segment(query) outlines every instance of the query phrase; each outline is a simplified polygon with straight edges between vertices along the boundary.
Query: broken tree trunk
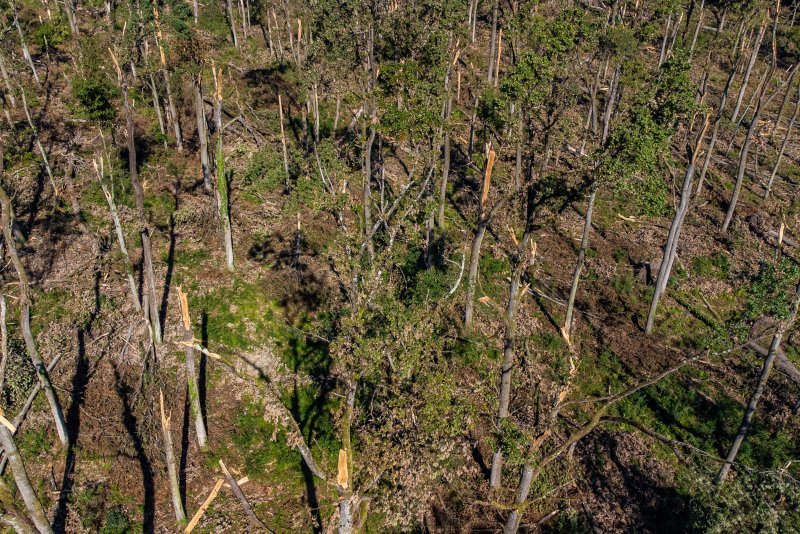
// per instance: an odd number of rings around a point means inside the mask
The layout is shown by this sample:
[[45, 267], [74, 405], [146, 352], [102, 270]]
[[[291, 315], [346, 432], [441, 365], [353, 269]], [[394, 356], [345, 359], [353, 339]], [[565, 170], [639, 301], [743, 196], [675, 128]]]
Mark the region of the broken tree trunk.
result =
[[165, 414], [163, 391], [161, 389], [159, 398], [160, 404], [161, 424], [164, 443], [163, 443], [173, 507], [179, 527], [183, 527], [187, 520], [180, 494], [180, 489], [170, 427], [170, 421], [171, 417]]
[[746, 68], [735, 107], [732, 114], [731, 121], [732, 123], [736, 124], [739, 112], [747, 89], [748, 83], [760, 49], [767, 27], [767, 21], [765, 20], [760, 27], [759, 32], [753, 46], [750, 58]]
[[199, 393], [199, 387], [195, 364], [195, 352], [193, 346], [194, 337], [192, 331], [187, 297], [179, 285], [177, 289], [178, 294], [185, 340], [188, 344], [185, 347], [185, 352], [187, 380], [187, 384], [191, 410], [194, 417], [195, 427], [198, 443], [201, 449], [205, 449], [207, 445], [207, 434], [203, 417], [201, 401]]
[[279, 120], [280, 126], [283, 161], [285, 177], [285, 192], [288, 193], [290, 189], [290, 178], [288, 154], [284, 126], [284, 121], [282, 103], [281, 94], [278, 95], [279, 115]]
[[[516, 264], [513, 269], [509, 287], [509, 297], [504, 316], [505, 328], [503, 359], [500, 375], [499, 402], [496, 423], [497, 431], [502, 431], [504, 421], [508, 416], [511, 397], [512, 374], [514, 363], [514, 353], [516, 341], [516, 317], [519, 300], [528, 287], [521, 288], [522, 277], [535, 253], [535, 245], [531, 250], [532, 225], [527, 223], [523, 239], [519, 242], [515, 256]], [[490, 487], [496, 489], [500, 487], [502, 476], [503, 451], [499, 445], [493, 454], [490, 478]]]
[[467, 291], [464, 322], [465, 329], [470, 329], [473, 321], [475, 291], [482, 243], [487, 228], [490, 223], [493, 216], [502, 202], [498, 202], [490, 212], [486, 211], [487, 205], [488, 193], [491, 180], [492, 169], [495, 161], [495, 154], [494, 150], [490, 150], [485, 171], [480, 204], [480, 210], [471, 249], [467, 283]]
[[582, 271], [585, 261], [585, 256], [588, 249], [592, 220], [593, 210], [598, 188], [598, 184], [595, 181], [591, 186], [591, 190], [587, 205], [581, 243], [579, 250], [566, 309], [565, 322], [562, 328], [562, 335], [567, 343], [571, 343], [571, 335], [573, 323], [574, 304]]

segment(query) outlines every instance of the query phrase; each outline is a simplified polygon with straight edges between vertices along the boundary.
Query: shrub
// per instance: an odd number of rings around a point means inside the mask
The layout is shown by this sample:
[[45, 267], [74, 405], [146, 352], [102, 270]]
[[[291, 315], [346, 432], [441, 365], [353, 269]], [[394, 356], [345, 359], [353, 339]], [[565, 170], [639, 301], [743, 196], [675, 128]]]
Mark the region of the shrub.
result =
[[114, 118], [116, 114], [112, 102], [112, 100], [118, 96], [118, 90], [107, 81], [99, 77], [81, 78], [76, 77], [73, 82], [72, 86], [73, 94], [78, 101], [86, 118], [103, 123], [111, 122]]

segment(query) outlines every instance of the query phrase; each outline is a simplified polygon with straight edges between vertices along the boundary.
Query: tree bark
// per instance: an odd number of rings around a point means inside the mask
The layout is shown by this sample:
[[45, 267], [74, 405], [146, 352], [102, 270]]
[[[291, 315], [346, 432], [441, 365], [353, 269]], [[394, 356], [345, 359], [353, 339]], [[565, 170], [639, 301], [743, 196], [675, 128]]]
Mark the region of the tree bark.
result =
[[167, 97], [167, 102], [169, 113], [169, 117], [172, 124], [172, 127], [176, 142], [176, 147], [178, 152], [183, 152], [183, 141], [179, 117], [173, 99], [171, 90], [169, 77], [166, 68], [161, 68], [162, 74], [165, 85], [165, 90]]
[[137, 157], [135, 141], [135, 126], [127, 86], [120, 66], [113, 51], [109, 48], [110, 54], [118, 75], [118, 80], [123, 98], [123, 104], [126, 120], [126, 138], [128, 153], [129, 172], [134, 193], [142, 245], [142, 256], [144, 273], [145, 289], [144, 307], [153, 344], [157, 346], [161, 344], [161, 327], [157, 300], [155, 290], [154, 274], [150, 236], [144, 209], [144, 190], [138, 175]]
[[494, 65], [496, 45], [498, 21], [498, 10], [499, 2], [498, 0], [494, 0], [493, 9], [491, 35], [489, 52], [487, 58], [488, 68], [487, 79], [489, 87], [493, 85], [494, 71]]
[[232, 37], [232, 41], [236, 49], [240, 48], [239, 47], [239, 42], [236, 30], [232, 7], [231, 0], [226, 0], [226, 11], [229, 23], [229, 25]]

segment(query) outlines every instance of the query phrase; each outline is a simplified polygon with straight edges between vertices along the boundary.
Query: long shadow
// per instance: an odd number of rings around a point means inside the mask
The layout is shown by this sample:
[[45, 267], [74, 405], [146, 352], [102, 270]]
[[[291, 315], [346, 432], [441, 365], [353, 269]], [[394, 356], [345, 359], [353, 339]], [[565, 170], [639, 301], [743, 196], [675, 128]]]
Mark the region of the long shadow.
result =
[[170, 239], [167, 260], [167, 270], [165, 276], [164, 287], [159, 312], [159, 316], [162, 333], [164, 333], [168, 306], [168, 301], [171, 288], [171, 281], [174, 269], [174, 262], [176, 242], [175, 223], [174, 213], [178, 208], [178, 185], [176, 182], [174, 193], [174, 206], [173, 213], [170, 214]]
[[56, 510], [53, 522], [53, 527], [56, 532], [64, 532], [67, 515], [67, 511], [74, 482], [74, 471], [76, 452], [81, 423], [81, 407], [85, 399], [85, 394], [91, 374], [89, 368], [89, 360], [86, 354], [86, 334], [90, 335], [93, 324], [100, 312], [100, 283], [101, 273], [98, 268], [95, 272], [94, 289], [94, 308], [84, 324], [77, 329], [77, 353], [75, 370], [72, 381], [70, 408], [66, 415], [66, 423], [69, 436], [69, 444], [65, 461], [65, 466]]
[[116, 365], [112, 361], [115, 381], [114, 387], [123, 405], [123, 423], [132, 442], [142, 474], [143, 488], [144, 492], [143, 507], [142, 532], [146, 534], [154, 532], [155, 496], [154, 481], [151, 464], [145, 452], [141, 437], [138, 431], [138, 421], [132, 410], [131, 402], [129, 396], [131, 392], [129, 387], [123, 380]]

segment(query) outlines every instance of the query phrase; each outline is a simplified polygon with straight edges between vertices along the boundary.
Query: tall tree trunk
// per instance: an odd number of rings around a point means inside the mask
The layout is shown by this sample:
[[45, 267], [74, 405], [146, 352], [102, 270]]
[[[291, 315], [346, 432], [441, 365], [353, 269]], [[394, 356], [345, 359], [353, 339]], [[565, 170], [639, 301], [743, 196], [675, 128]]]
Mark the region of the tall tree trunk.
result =
[[[20, 323], [27, 352], [36, 372], [39, 383], [44, 391], [50, 407], [60, 441], [65, 447], [69, 446], [69, 436], [62, 409], [46, 368], [39, 355], [37, 345], [30, 328], [30, 284], [27, 272], [19, 257], [16, 247], [16, 242], [11, 230], [13, 209], [10, 198], [2, 185], [0, 185], [0, 204], [2, 211], [0, 222], [7, 249], [18, 276], [20, 287]], [[3, 154], [0, 148], [0, 180], [2, 180], [3, 169], [2, 164]]]
[[194, 94], [195, 106], [197, 129], [200, 147], [201, 173], [202, 171], [203, 184], [205, 191], [210, 193], [214, 190], [211, 181], [211, 168], [209, 159], [208, 136], [208, 126], [202, 94], [202, 74], [198, 73], [197, 78], [194, 84]]
[[222, 125], [222, 69], [217, 70], [212, 67], [215, 81], [215, 118], [217, 133], [217, 156], [216, 163], [217, 185], [217, 206], [223, 233], [223, 238], [226, 255], [226, 266], [229, 271], [234, 271], [234, 258], [232, 242], [232, 235], [228, 193], [228, 178], [224, 163]]
[[771, 130], [770, 133], [771, 138], [774, 134], [782, 119], [785, 108], [789, 100], [789, 97], [792, 91], [792, 84], [799, 68], [800, 64], [796, 64], [791, 70], [786, 83], [787, 87], [783, 98]]
[[290, 188], [290, 175], [287, 145], [284, 126], [284, 121], [281, 94], [278, 95], [279, 113], [279, 119], [281, 134], [282, 154], [283, 158], [285, 181], [285, 192], [289, 194]]
[[169, 77], [166, 68], [162, 68], [162, 74], [165, 85], [165, 89], [170, 120], [172, 124], [172, 127], [175, 138], [176, 146], [178, 152], [183, 152], [183, 141], [180, 123], [180, 118], [173, 100]]
[[[504, 317], [505, 329], [503, 359], [500, 376], [499, 403], [496, 421], [497, 432], [502, 432], [504, 421], [508, 416], [511, 394], [512, 376], [516, 338], [516, 317], [519, 300], [523, 291], [520, 288], [523, 275], [530, 259], [529, 250], [532, 232], [532, 225], [527, 223], [524, 235], [518, 246], [516, 253], [516, 264], [513, 269], [509, 287], [509, 297]], [[490, 487], [496, 489], [500, 487], [502, 476], [502, 466], [503, 458], [502, 449], [498, 446], [493, 454], [490, 478]], [[532, 222], [532, 213], [529, 213], [528, 220]], [[530, 205], [528, 209], [534, 209]]]
[[239, 42], [235, 25], [231, 0], [226, 0], [226, 11], [233, 42], [235, 48], [238, 49], [239, 47]]
[[727, 455], [726, 459], [717, 476], [717, 482], [722, 484], [727, 476], [750, 426], [759, 401], [770, 375], [782, 341], [783, 337], [795, 322], [800, 304], [800, 284], [798, 284], [791, 305], [791, 311], [788, 318], [780, 321], [774, 335], [755, 388], [750, 398], [737, 434]]
[[592, 182], [591, 188], [586, 211], [581, 243], [579, 249], [568, 300], [565, 318], [565, 322], [562, 328], [562, 335], [568, 343], [571, 343], [571, 335], [573, 323], [574, 304], [582, 271], [585, 261], [586, 252], [588, 248], [591, 229], [593, 210], [598, 188], [597, 182]]
[[693, 179], [696, 161], [708, 123], [707, 119], [699, 135], [686, 169], [681, 194], [680, 202], [673, 220], [664, 249], [663, 256], [650, 305], [645, 330], [645, 334], [651, 334], [659, 301], [664, 292], [670, 276], [673, 263], [677, 253], [677, 249], [683, 224], [690, 207], [693, 189]]
[[798, 99], [792, 116], [788, 124], [785, 136], [778, 154], [769, 179], [768, 182], [765, 193], [765, 199], [769, 197], [780, 164], [788, 144], [793, 127], [800, 111], [800, 86], [798, 86]]
[[144, 209], [144, 189], [139, 179], [135, 138], [135, 125], [128, 92], [128, 85], [125, 81], [121, 68], [113, 51], [108, 48], [117, 73], [119, 85], [123, 96], [123, 104], [126, 120], [126, 140], [128, 152], [128, 164], [131, 181], [134, 191], [139, 227], [142, 244], [142, 256], [145, 286], [144, 292], [144, 308], [147, 313], [147, 319], [152, 341], [155, 346], [160, 345], [162, 337], [160, 320], [155, 288], [151, 240]]
[[166, 149], [168, 145], [166, 137], [166, 132], [165, 125], [161, 108], [160, 99], [157, 90], [154, 77], [152, 73], [150, 73], [149, 76], [150, 85], [153, 99], [153, 106], [156, 113], [159, 126], [160, 132], [164, 138], [164, 145]]
[[130, 258], [127, 248], [123, 230], [118, 214], [117, 208], [111, 191], [107, 188], [102, 178], [102, 171], [95, 162], [95, 169], [100, 186], [106, 199], [115, 229], [118, 245], [125, 261], [125, 267], [132, 301], [137, 312], [140, 312], [142, 309], [134, 277], [134, 273], [133, 264]]
[[[702, 27], [704, 16], [704, 8], [705, 0], [701, 0], [699, 11], [698, 20], [695, 29], [690, 47], [690, 55], [693, 54], [700, 31]], [[688, 18], [687, 21], [688, 24]]]
[[0, 54], [0, 70], [6, 90], [5, 96], [12, 108], [16, 108], [16, 100], [11, 86], [9, 74], [6, 68], [4, 58], [1, 52]]
[[0, 424], [0, 442], [4, 447], [6, 456], [11, 466], [14, 480], [24, 502], [30, 518], [38, 531], [42, 534], [53, 533], [53, 530], [49, 522], [45, 511], [35, 492], [28, 476], [20, 453], [10, 430], [4, 425]]
[[755, 112], [747, 131], [740, 154], [739, 165], [736, 180], [730, 202], [722, 226], [722, 231], [727, 232], [733, 216], [741, 189], [746, 169], [748, 154], [755, 132], [758, 127], [764, 101], [764, 95], [774, 72], [774, 64], [773, 64], [767, 77], [762, 86], [758, 96]]
[[204, 450], [207, 446], [207, 433], [203, 416], [198, 379], [195, 364], [194, 337], [192, 330], [187, 298], [179, 285], [177, 288], [184, 331], [184, 339], [187, 344], [185, 350], [187, 385], [191, 410], [194, 417], [198, 445]]
[[701, 171], [698, 180], [696, 192], [696, 196], [700, 195], [704, 184], [705, 176], [712, 158], [720, 126], [729, 95], [733, 80], [735, 76], [738, 64], [738, 57], [733, 65], [724, 89], [722, 93], [720, 103], [715, 116], [710, 140], [706, 152]]
[[464, 325], [467, 330], [471, 328], [473, 320], [474, 308], [474, 302], [482, 242], [484, 238], [486, 230], [496, 212], [502, 203], [502, 201], [498, 201], [493, 209], [487, 212], [487, 204], [488, 194], [495, 157], [495, 152], [490, 150], [485, 171], [480, 204], [480, 210], [471, 249], [467, 283], [467, 292], [464, 321]]
[[494, 71], [494, 65], [496, 46], [498, 22], [498, 12], [499, 0], [494, 0], [493, 8], [490, 47], [487, 58], [488, 68], [487, 79], [489, 87], [493, 85]]
[[369, 134], [365, 142], [364, 155], [364, 165], [363, 188], [362, 194], [363, 198], [364, 234], [367, 241], [367, 249], [371, 260], [374, 255], [374, 249], [372, 237], [371, 194], [372, 166], [372, 149], [376, 135], [375, 129], [370, 125]]
[[744, 76], [735, 107], [732, 114], [731, 121], [735, 124], [737, 120], [742, 103], [747, 89], [748, 83], [760, 49], [767, 26], [766, 19], [760, 27], [759, 32], [753, 46], [749, 62], [745, 71]]
[[41, 82], [26, 43], [22, 29], [18, 21], [16, 8], [12, 2], [12, 9], [15, 15], [14, 21], [14, 25], [16, 28], [18, 33], [23, 54], [23, 56], [27, 62], [37, 84], [41, 84]]

